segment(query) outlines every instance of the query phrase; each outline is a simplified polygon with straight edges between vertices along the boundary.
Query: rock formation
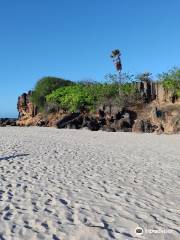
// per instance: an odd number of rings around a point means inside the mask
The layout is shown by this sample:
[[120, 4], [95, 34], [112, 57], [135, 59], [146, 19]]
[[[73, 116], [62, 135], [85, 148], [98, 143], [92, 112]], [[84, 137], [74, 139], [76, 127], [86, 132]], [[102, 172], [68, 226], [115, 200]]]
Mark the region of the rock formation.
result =
[[20, 96], [18, 98], [17, 108], [19, 113], [19, 119], [26, 118], [28, 118], [36, 116], [38, 112], [37, 109], [37, 107], [33, 105], [33, 102], [32, 104], [31, 99], [32, 91], [27, 92], [29, 93], [24, 93]]
[[146, 80], [136, 83], [138, 90], [142, 97], [143, 101], [140, 108], [136, 107], [129, 109], [126, 108], [120, 109], [116, 106], [104, 106], [95, 114], [88, 115], [87, 113], [76, 113], [66, 114], [62, 111], [45, 115], [38, 113], [37, 107], [32, 104], [31, 99], [32, 92], [24, 93], [19, 97], [17, 106], [19, 113], [19, 118], [16, 125], [23, 126], [27, 126], [31, 125], [36, 126], [55, 126], [59, 128], [72, 128], [77, 129], [85, 127], [94, 131], [100, 130], [109, 131], [122, 131], [145, 132], [156, 132], [160, 133], [164, 132], [169, 133], [180, 131], [180, 108], [178, 99], [174, 99], [172, 92], [168, 91], [163, 88], [162, 84]]
[[172, 91], [169, 90], [169, 91], [164, 88], [161, 82], [155, 82], [147, 80], [145, 81], [137, 82], [137, 87], [139, 91], [144, 98], [144, 102], [147, 103], [151, 103], [149, 102], [155, 101], [159, 103], [160, 104], [166, 102], [168, 103], [169, 102], [173, 103], [178, 100], [176, 99], [174, 99]]
[[12, 118], [0, 118], [0, 127], [12, 126], [16, 126], [16, 120], [18, 119]]

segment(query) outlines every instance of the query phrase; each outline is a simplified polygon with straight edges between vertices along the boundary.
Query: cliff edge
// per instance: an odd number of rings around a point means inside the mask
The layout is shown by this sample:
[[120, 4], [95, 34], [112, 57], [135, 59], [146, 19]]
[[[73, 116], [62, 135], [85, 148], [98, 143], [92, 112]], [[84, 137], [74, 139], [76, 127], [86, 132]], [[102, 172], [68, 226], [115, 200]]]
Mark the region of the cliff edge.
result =
[[[40, 113], [37, 107], [33, 105], [31, 99], [32, 91], [22, 94], [18, 99], [17, 107], [19, 114], [17, 125], [22, 126], [55, 126], [61, 128], [61, 127], [76, 128], [87, 127], [91, 129], [100, 129], [108, 131], [122, 131], [145, 132], [170, 133], [176, 133], [180, 131], [180, 102], [178, 98], [173, 97], [173, 92], [165, 90], [161, 83], [157, 83], [150, 81], [142, 81], [137, 83], [137, 88], [143, 99], [142, 103], [139, 105], [131, 107], [119, 108], [116, 106], [111, 106], [111, 110], [108, 105], [104, 105], [93, 114], [89, 114], [81, 111], [74, 119], [72, 113], [65, 113], [62, 109], [54, 113]], [[63, 120], [63, 125], [59, 124]], [[97, 127], [88, 127], [91, 125]], [[69, 119], [67, 121], [62, 119]]]

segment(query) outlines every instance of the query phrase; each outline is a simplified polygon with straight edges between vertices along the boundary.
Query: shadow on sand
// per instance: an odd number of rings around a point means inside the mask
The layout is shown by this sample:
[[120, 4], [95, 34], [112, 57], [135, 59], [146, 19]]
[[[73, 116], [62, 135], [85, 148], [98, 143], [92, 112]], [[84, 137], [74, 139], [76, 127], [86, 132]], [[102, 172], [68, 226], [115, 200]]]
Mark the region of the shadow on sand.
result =
[[17, 157], [29, 156], [28, 155], [30, 154], [16, 154], [18, 155], [14, 155], [6, 157], [0, 158], [0, 161], [4, 160], [8, 160], [7, 161], [11, 159], [13, 159]]

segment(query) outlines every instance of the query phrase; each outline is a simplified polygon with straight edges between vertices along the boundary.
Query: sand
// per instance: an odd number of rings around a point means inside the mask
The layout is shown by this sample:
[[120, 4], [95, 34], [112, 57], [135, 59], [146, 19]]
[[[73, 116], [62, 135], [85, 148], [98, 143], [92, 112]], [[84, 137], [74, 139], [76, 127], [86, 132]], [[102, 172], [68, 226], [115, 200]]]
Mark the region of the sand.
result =
[[[60, 130], [53, 128], [40, 128], [32, 127], [26, 128], [12, 127], [0, 128], [0, 240], [38, 239], [53, 240], [66, 240], [135, 239], [170, 239], [180, 239], [180, 135], [165, 135], [123, 133], [91, 132], [87, 130]], [[143, 234], [137, 234], [135, 230], [138, 226], [143, 228]]]

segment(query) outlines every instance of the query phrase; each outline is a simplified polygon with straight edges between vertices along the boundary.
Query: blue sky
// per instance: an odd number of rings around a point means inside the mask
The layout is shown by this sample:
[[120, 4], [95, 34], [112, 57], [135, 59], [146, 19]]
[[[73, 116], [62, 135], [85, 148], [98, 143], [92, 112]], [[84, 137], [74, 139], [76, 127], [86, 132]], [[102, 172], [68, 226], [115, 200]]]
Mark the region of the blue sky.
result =
[[72, 80], [79, 80], [86, 79], [103, 80], [106, 73], [114, 73], [114, 67], [109, 56], [111, 52], [114, 48], [120, 48], [122, 52], [123, 71], [135, 74], [145, 71], [149, 71], [155, 75], [167, 70], [173, 66], [180, 66], [180, 16], [179, 12], [180, 6], [180, 0], [153, 0], [149, 1], [143, 0], [39, 0], [0, 0], [0, 113], [0, 117], [6, 116], [13, 117], [17, 115], [16, 106], [18, 94], [19, 95], [33, 88], [37, 80], [44, 76], [57, 76]]

